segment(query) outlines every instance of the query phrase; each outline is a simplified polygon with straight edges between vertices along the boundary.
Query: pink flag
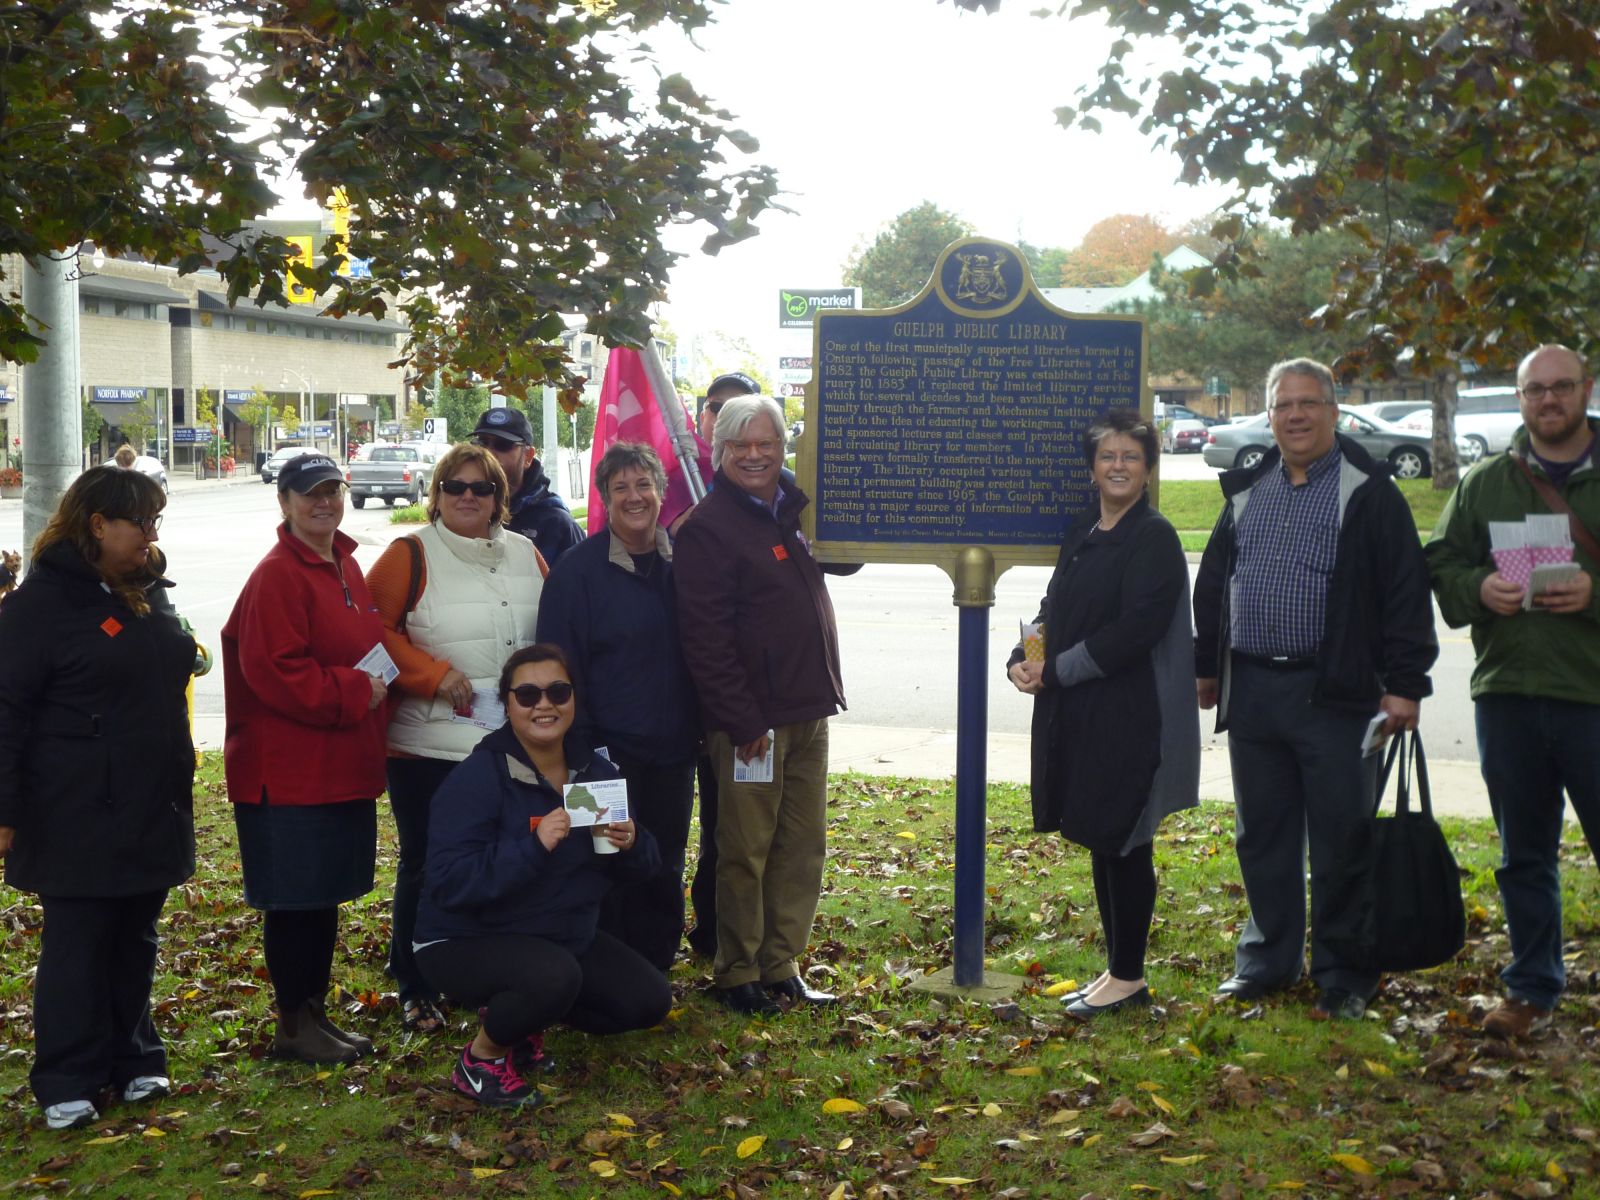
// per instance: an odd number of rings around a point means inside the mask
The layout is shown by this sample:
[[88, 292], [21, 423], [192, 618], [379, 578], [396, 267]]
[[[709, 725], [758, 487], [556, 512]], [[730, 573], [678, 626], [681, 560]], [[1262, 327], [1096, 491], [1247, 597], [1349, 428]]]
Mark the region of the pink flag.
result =
[[[659, 522], [665, 527], [692, 503], [658, 399], [653, 394], [645, 367], [637, 350], [617, 347], [610, 350], [599, 403], [592, 446], [587, 531], [592, 535], [605, 525], [605, 498], [595, 491], [595, 471], [607, 447], [618, 441], [646, 444], [655, 450], [667, 474], [668, 487]], [[668, 400], [672, 403], [680, 403], [675, 395]]]

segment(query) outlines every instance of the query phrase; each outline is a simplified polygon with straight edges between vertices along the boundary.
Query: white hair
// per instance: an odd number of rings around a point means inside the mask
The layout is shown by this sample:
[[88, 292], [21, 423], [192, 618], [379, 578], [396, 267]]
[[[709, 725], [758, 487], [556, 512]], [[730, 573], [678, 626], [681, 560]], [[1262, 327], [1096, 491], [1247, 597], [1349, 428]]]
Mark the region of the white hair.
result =
[[753, 394], [738, 396], [727, 400], [718, 416], [713, 436], [713, 469], [721, 469], [725, 447], [729, 441], [741, 440], [751, 423], [757, 418], [764, 415], [770, 419], [780, 446], [780, 451], [786, 450], [787, 440], [782, 409], [774, 399], [764, 395]]

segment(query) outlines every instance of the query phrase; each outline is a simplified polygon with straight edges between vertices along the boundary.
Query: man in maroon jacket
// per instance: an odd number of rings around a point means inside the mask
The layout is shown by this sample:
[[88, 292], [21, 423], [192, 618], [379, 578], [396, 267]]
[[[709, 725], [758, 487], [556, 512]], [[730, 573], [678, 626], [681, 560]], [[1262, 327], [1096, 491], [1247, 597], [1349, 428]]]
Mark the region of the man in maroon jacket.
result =
[[682, 623], [683, 652], [699, 694], [718, 788], [717, 949], [714, 969], [719, 998], [736, 1012], [774, 1014], [780, 1003], [832, 1004], [834, 997], [805, 986], [796, 961], [807, 945], [821, 888], [825, 835], [828, 717], [844, 707], [835, 618], [822, 573], [799, 529], [799, 514], [809, 501], [801, 491], [780, 481], [785, 445], [782, 410], [769, 396], [749, 395], [729, 399], [718, 416], [713, 447], [716, 484], [678, 534], [673, 561], [680, 612], [694, 615]]

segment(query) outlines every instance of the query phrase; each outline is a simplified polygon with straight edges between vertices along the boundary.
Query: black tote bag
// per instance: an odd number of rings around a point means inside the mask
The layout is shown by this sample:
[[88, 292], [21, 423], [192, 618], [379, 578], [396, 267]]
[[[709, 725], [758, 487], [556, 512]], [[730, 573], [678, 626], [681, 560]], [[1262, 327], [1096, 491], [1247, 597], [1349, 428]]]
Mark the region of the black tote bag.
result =
[[[1465, 944], [1466, 921], [1458, 868], [1445, 838], [1433, 816], [1428, 775], [1420, 736], [1414, 731], [1397, 736], [1391, 744], [1380, 775], [1373, 817], [1363, 822], [1351, 840], [1343, 871], [1337, 875], [1327, 911], [1334, 913], [1339, 929], [1323, 939], [1350, 966], [1379, 971], [1410, 971], [1435, 967], [1452, 959]], [[1397, 778], [1395, 815], [1379, 816], [1391, 773]], [[1413, 774], [1416, 780], [1418, 807], [1414, 812], [1410, 805]]]

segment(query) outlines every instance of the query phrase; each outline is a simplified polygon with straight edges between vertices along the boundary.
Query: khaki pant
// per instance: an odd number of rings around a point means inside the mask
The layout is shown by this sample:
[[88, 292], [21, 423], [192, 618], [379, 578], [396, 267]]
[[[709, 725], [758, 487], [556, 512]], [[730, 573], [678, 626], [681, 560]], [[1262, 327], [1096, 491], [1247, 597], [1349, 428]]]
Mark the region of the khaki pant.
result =
[[714, 968], [717, 986], [732, 987], [751, 982], [774, 984], [798, 974], [797, 961], [808, 943], [821, 887], [825, 851], [828, 728], [826, 720], [785, 725], [775, 731], [773, 783], [735, 783], [733, 778], [734, 748], [727, 735], [714, 731], [707, 741], [718, 789], [716, 906], [718, 945]]

